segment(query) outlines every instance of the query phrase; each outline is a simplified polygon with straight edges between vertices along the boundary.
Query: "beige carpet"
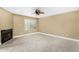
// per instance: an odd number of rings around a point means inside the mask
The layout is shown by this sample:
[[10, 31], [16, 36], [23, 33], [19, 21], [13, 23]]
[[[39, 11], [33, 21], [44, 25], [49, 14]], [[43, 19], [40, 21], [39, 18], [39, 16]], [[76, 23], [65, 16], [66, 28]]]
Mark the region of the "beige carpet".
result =
[[4, 44], [0, 46], [0, 52], [75, 52], [79, 51], [79, 42], [69, 40], [57, 38], [56, 37], [52, 37], [41, 34], [37, 33], [39, 34], [34, 34], [29, 36], [25, 36], [10, 40]]

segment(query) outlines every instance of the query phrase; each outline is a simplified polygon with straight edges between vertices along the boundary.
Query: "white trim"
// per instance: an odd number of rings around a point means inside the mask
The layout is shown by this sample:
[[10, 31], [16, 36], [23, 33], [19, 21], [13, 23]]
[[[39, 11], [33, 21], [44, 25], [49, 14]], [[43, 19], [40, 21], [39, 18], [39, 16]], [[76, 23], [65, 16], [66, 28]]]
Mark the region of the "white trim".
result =
[[49, 36], [54, 37], [65, 39], [75, 41], [79, 41], [78, 39], [69, 38], [69, 37], [62, 36], [51, 34], [40, 32], [38, 32], [38, 33]]
[[39, 33], [40, 32], [35, 32], [33, 33], [29, 33], [21, 35], [15, 36], [12, 37], [14, 38], [19, 38], [17, 37], [27, 36]]
[[35, 34], [39, 34], [37, 33], [49, 36], [54, 37], [65, 39], [69, 40], [76, 41], [78, 42], [79, 40], [77, 39], [70, 38], [68, 37], [62, 36], [51, 34], [40, 32], [36, 32], [32, 33], [29, 33], [21, 35], [15, 36], [12, 38], [19, 38], [17, 37], [27, 36]]

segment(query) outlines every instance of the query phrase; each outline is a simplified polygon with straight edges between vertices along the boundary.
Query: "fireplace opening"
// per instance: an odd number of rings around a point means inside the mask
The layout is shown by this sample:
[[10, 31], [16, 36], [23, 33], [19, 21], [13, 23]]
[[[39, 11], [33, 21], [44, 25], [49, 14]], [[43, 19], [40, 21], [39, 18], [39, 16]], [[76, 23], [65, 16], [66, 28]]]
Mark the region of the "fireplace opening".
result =
[[9, 29], [5, 30], [1, 30], [1, 44], [2, 44], [9, 40], [13, 38], [13, 30], [12, 29]]

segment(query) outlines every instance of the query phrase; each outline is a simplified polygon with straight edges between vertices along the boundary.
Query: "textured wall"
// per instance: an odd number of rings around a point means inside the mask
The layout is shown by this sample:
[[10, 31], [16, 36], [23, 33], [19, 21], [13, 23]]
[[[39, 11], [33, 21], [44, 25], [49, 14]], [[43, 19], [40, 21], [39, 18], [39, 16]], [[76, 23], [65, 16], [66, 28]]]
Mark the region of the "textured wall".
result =
[[54, 34], [62, 36], [65, 36], [73, 38], [77, 38], [77, 26], [78, 20], [77, 22], [78, 18], [77, 13], [79, 11], [72, 11], [74, 12], [70, 12], [57, 15], [47, 17], [43, 18], [42, 17], [39, 21], [39, 31], [42, 32]]
[[77, 13], [77, 24], [76, 22], [77, 28], [77, 38], [79, 38], [79, 10]]
[[14, 27], [14, 33], [13, 31], [14, 35], [15, 36], [16, 36], [28, 33], [25, 29], [24, 19], [29, 19], [33, 20], [31, 19], [36, 20], [35, 18], [28, 17], [19, 15], [15, 15], [14, 13], [13, 17], [14, 19], [13, 23], [14, 23], [13, 29]]
[[1, 8], [0, 9], [0, 30], [13, 28], [13, 15], [7, 11]]

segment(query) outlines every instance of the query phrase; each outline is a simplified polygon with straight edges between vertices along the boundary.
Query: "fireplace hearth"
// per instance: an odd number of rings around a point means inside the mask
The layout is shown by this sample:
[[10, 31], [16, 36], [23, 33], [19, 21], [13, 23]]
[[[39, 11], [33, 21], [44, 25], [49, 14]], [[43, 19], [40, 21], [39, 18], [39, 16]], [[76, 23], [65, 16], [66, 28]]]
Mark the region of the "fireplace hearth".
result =
[[1, 30], [1, 44], [2, 44], [13, 38], [13, 30], [12, 29], [8, 29], [6, 30]]

